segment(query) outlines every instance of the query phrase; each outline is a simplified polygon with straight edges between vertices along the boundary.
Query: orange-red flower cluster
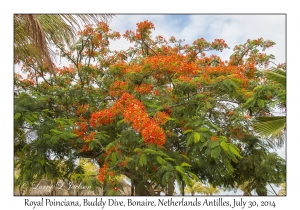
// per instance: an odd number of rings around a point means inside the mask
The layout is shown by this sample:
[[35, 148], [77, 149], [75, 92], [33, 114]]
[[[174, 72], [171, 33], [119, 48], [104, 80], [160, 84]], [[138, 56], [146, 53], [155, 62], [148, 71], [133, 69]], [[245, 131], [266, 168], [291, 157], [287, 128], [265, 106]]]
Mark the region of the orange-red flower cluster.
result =
[[187, 76], [186, 76], [183, 75], [179, 76], [178, 80], [184, 82], [188, 83], [192, 81], [192, 78], [191, 77], [187, 77]]
[[214, 135], [211, 136], [211, 141], [216, 142], [220, 139]]
[[124, 92], [122, 95], [115, 103], [112, 107], [92, 114], [91, 117], [90, 123], [92, 127], [101, 126], [102, 124], [106, 124], [111, 123], [114, 117], [121, 112], [122, 112], [124, 118], [124, 122], [131, 123], [132, 128], [138, 132], [140, 132], [143, 137], [145, 142], [149, 144], [154, 144], [160, 146], [166, 142], [166, 138], [162, 128], [159, 127], [157, 123], [153, 120], [149, 118], [148, 114], [147, 114], [145, 106], [138, 100], [128, 93]]
[[91, 35], [94, 31], [94, 29], [93, 29], [91, 24], [87, 25], [86, 24], [84, 30], [78, 32], [78, 35]]
[[85, 105], [81, 105], [77, 108], [76, 113], [78, 115], [86, 113], [90, 106], [88, 105], [90, 104], [83, 104]]
[[79, 117], [79, 121], [77, 122], [75, 122], [75, 126], [74, 133], [77, 134], [78, 137], [84, 137], [86, 133], [87, 129], [87, 122], [85, 118], [81, 117]]
[[142, 94], [146, 94], [150, 93], [153, 88], [153, 86], [149, 84], [142, 84], [140, 85], [135, 87], [135, 91], [140, 93]]
[[63, 75], [70, 74], [74, 73], [74, 68], [72, 67], [68, 67], [65, 66], [61, 67], [56, 67], [55, 69], [57, 73], [58, 71], [59, 75]]
[[111, 178], [110, 180], [110, 184], [111, 182], [112, 184], [116, 181], [113, 180], [116, 174], [116, 172], [109, 170], [109, 167], [108, 162], [105, 162], [101, 168], [99, 169], [98, 176], [98, 180], [101, 184], [105, 184], [104, 183], [106, 177]]
[[34, 82], [32, 80], [28, 79], [24, 79], [23, 82], [24, 83], [28, 85], [29, 85], [33, 86], [34, 84]]
[[110, 148], [106, 150], [103, 156], [105, 157], [109, 155], [113, 152], [117, 152], [118, 153], [122, 156], [122, 151], [121, 150], [116, 147], [118, 146], [111, 146]]
[[153, 121], [149, 119], [142, 124], [145, 126], [142, 130], [141, 133], [143, 137], [145, 142], [149, 144], [154, 144], [160, 146], [166, 143], [166, 137], [162, 128], [157, 125], [158, 124]]
[[102, 165], [104, 166], [99, 169], [98, 177], [98, 181], [103, 184], [108, 170], [108, 163], [106, 162]]
[[94, 112], [91, 117], [90, 124], [93, 127], [99, 126], [103, 124], [110, 124], [114, 120], [115, 114], [114, 115], [111, 111], [111, 109], [106, 109], [98, 112]]
[[228, 46], [223, 39], [216, 39], [211, 43], [211, 47], [214, 49], [219, 50], [222, 52], [222, 51], [224, 48], [228, 48]]
[[[119, 39], [120, 37], [120, 33], [118, 32], [111, 32], [108, 25], [107, 24], [103, 22], [99, 22], [96, 28], [91, 25], [86, 25], [84, 29], [84, 30], [78, 32], [78, 35], [82, 36], [86, 36], [90, 38], [93, 45], [100, 49], [100, 51], [103, 52], [101, 49], [105, 49], [106, 48], [101, 48], [101, 46], [106, 46], [109, 44], [109, 40], [106, 38], [114, 39], [112, 40]], [[86, 55], [90, 55], [94, 56], [96, 52], [92, 51], [86, 51], [84, 52]]]
[[89, 133], [87, 136], [86, 134], [83, 138], [82, 137], [83, 141], [88, 142], [92, 141], [94, 138], [96, 134], [96, 132], [93, 132]]
[[151, 29], [155, 29], [154, 24], [151, 22], [147, 20], [143, 21], [136, 24], [137, 26], [136, 33], [130, 30], [127, 30], [123, 37], [127, 39], [131, 42], [135, 41], [135, 40], [139, 39], [139, 40], [143, 38], [144, 39], [150, 35], [151, 33]]
[[155, 29], [154, 24], [151, 22], [147, 20], [145, 20], [145, 21], [137, 23], [136, 26], [137, 24], [137, 33], [142, 33], [149, 30], [154, 29]]
[[[77, 136], [78, 137], [82, 138], [83, 141], [87, 143], [93, 140], [96, 134], [96, 132], [92, 132], [88, 133], [88, 130], [87, 121], [84, 117], [80, 116], [78, 122], [75, 122], [74, 128], [74, 132]], [[86, 147], [87, 148], [83, 148], [84, 151], [88, 151], [88, 148]]]
[[109, 96], [110, 94], [112, 97], [119, 96], [127, 89], [128, 85], [128, 83], [127, 82], [123, 82], [118, 80], [119, 81], [117, 81], [113, 84], [110, 86]]
[[169, 119], [170, 118], [169, 114], [168, 114], [165, 112], [157, 112], [154, 117], [154, 121], [159, 124], [166, 124], [166, 123]]
[[158, 96], [159, 96], [159, 91], [156, 89], [155, 88], [152, 92], [153, 95]]

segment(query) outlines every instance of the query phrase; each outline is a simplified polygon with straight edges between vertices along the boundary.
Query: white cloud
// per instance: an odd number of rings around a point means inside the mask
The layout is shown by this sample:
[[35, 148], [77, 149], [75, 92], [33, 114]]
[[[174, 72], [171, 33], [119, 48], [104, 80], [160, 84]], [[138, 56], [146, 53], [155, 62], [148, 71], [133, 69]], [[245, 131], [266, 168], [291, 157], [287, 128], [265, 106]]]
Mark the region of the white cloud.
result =
[[[285, 15], [118, 15], [110, 22], [110, 27], [114, 30], [124, 34], [126, 30], [131, 30], [135, 31], [136, 27], [136, 23], [146, 20], [153, 22], [155, 26], [155, 30], [153, 32], [153, 38], [158, 35], [161, 35], [168, 39], [169, 37], [174, 36], [178, 39], [185, 39], [187, 44], [192, 44], [193, 41], [199, 38], [204, 38], [208, 41], [212, 41], [216, 38], [223, 38], [231, 48], [230, 50], [225, 50], [221, 55], [223, 59], [228, 59], [235, 45], [245, 43], [249, 39], [256, 39], [261, 37], [276, 42], [275, 46], [267, 51], [267, 53], [274, 54], [276, 58], [276, 63], [281, 63], [285, 62], [285, 46], [286, 42], [285, 31]], [[122, 40], [111, 44], [113, 49], [126, 49], [129, 45], [128, 41]]]

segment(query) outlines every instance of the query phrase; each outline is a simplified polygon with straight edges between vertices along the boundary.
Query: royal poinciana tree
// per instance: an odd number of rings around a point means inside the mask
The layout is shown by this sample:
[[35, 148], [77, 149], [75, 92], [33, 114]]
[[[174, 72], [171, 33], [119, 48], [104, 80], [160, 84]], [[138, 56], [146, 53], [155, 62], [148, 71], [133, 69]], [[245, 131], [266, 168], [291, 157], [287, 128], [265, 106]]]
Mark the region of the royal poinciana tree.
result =
[[[226, 61], [214, 54], [206, 55], [207, 51], [220, 51], [229, 48], [223, 39], [219, 39], [209, 42], [202, 38], [195, 40], [192, 45], [185, 45], [174, 37], [167, 40], [163, 36], [151, 37], [151, 33], [155, 28], [152, 22], [145, 21], [137, 24], [137, 31], [126, 31], [125, 35], [110, 30], [107, 24], [101, 22], [96, 26], [89, 25], [79, 32], [77, 42], [70, 47], [61, 42], [54, 43], [61, 57], [68, 60], [69, 65], [56, 68], [56, 74], [54, 78], [46, 65], [42, 65], [30, 56], [22, 61], [22, 74], [28, 74], [27, 79], [15, 72], [15, 136], [14, 140], [15, 166], [19, 173], [15, 181], [16, 186], [24, 186], [43, 178], [54, 180], [60, 179], [82, 181], [84, 171], [78, 163], [79, 158], [89, 158], [99, 165], [99, 172], [96, 178], [92, 176], [86, 184], [103, 187], [105, 196], [119, 194], [121, 187], [116, 177], [121, 174], [126, 176], [131, 180], [132, 195], [155, 195], [155, 189], [162, 189], [169, 195], [173, 195], [176, 182], [183, 194], [186, 185], [191, 185], [195, 180], [227, 188], [234, 187], [247, 182], [250, 190], [255, 190], [260, 195], [267, 195], [266, 186], [270, 184], [281, 184], [285, 178], [285, 161], [276, 154], [268, 152], [274, 147], [271, 142], [260, 137], [253, 129], [254, 118], [272, 116], [272, 109], [278, 105], [278, 95], [281, 89], [274, 82], [270, 82], [262, 75], [262, 70], [270, 68], [273, 56], [262, 52], [276, 43], [259, 38], [234, 47], [233, 53]], [[133, 44], [128, 50], [114, 51], [109, 50], [109, 42], [122, 37]], [[280, 64], [274, 67], [285, 71], [285, 64]]]

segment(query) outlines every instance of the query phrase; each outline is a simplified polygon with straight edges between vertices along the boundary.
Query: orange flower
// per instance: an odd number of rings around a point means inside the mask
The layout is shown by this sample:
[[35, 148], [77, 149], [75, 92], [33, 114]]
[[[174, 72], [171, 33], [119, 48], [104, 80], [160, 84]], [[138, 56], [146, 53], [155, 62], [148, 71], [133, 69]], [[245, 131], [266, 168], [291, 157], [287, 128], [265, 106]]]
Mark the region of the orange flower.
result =
[[153, 88], [152, 85], [148, 84], [141, 84], [140, 86], [136, 86], [135, 89], [135, 91], [141, 93], [141, 94], [145, 94], [149, 93], [152, 89]]
[[159, 96], [159, 91], [156, 89], [152, 91], [152, 94], [156, 96]]
[[98, 177], [98, 181], [103, 184], [108, 170], [108, 163], [106, 162], [102, 165], [104, 166], [99, 169]]
[[[162, 145], [166, 142], [166, 138], [164, 133], [162, 129], [158, 125], [155, 121], [150, 119], [146, 111], [146, 107], [138, 100], [128, 93], [124, 92], [111, 108], [97, 112], [93, 113], [91, 116], [90, 124], [94, 128], [103, 124], [107, 124], [112, 122], [115, 115], [122, 112], [124, 118], [124, 122], [131, 123], [132, 128], [141, 133], [143, 137], [145, 142], [151, 144]], [[159, 118], [162, 123], [165, 123], [167, 115], [162, 113], [157, 119]]]
[[168, 121], [170, 117], [166, 112], [157, 112], [154, 117], [154, 121], [159, 124], [166, 124], [167, 120]]
[[214, 135], [212, 135], [211, 140], [211, 141], [216, 142], [220, 139]]

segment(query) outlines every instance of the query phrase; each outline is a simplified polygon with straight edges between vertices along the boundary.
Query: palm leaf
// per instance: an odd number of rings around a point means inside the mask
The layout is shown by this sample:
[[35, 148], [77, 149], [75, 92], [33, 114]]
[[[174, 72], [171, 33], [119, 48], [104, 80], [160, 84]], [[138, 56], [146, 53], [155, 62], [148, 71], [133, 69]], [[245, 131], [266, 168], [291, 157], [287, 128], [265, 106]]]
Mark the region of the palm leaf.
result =
[[285, 88], [286, 86], [286, 72], [280, 69], [274, 68], [270, 70], [265, 72], [265, 75], [267, 79], [271, 80], [283, 85]]
[[26, 25], [28, 31], [30, 32], [38, 51], [42, 57], [46, 62], [50, 71], [53, 75], [55, 75], [54, 70], [54, 66], [52, 62], [48, 48], [48, 45], [45, 37], [45, 33], [41, 24], [36, 15], [25, 15], [25, 18], [29, 24]]
[[[275, 138], [279, 137], [279, 139], [282, 139], [282, 133], [286, 128], [286, 117], [284, 116], [276, 116], [274, 117], [258, 117], [257, 120], [258, 122], [254, 124], [254, 128], [256, 132], [264, 137], [268, 137]], [[276, 68], [272, 68], [272, 69], [265, 72], [264, 73], [267, 79], [273, 81], [282, 85], [280, 100], [281, 103], [285, 104], [285, 99], [286, 79], [286, 71]]]
[[74, 39], [77, 34], [77, 30], [81, 28], [85, 24], [92, 24], [97, 23], [102, 20], [107, 21], [111, 19], [114, 15], [94, 14], [82, 14], [78, 15], [62, 14], [61, 15], [55, 14], [14, 14], [14, 62], [17, 63], [21, 61], [25, 61], [28, 57], [34, 57], [39, 63], [46, 62], [51, 73], [55, 76], [54, 70], [54, 66], [52, 62], [54, 55], [50, 48], [51, 44], [61, 42], [68, 44]]
[[284, 116], [277, 116], [275, 117], [261, 117], [257, 118], [258, 122], [254, 124], [254, 127], [255, 131], [261, 135], [266, 137], [271, 135], [274, 136], [280, 135], [283, 130], [285, 130], [286, 126], [286, 117]]

